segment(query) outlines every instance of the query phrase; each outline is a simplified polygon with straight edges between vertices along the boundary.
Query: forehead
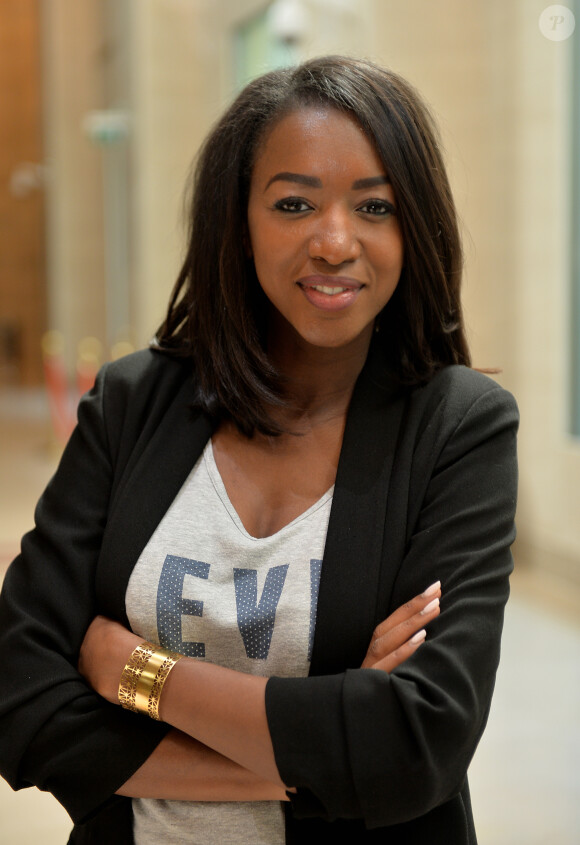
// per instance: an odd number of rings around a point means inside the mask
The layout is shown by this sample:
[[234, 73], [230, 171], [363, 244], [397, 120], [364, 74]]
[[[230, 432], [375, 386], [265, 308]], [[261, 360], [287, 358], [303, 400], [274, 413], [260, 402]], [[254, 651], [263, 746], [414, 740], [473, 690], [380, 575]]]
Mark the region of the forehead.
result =
[[[267, 130], [258, 147], [254, 162], [252, 181], [270, 178], [275, 172], [284, 171], [308, 173], [313, 169], [331, 172], [341, 172], [348, 168], [351, 172], [362, 170], [357, 178], [386, 174], [386, 169], [373, 143], [368, 137], [354, 115], [326, 106], [304, 106], [291, 111], [278, 120]], [[317, 172], [310, 175], [322, 175]]]

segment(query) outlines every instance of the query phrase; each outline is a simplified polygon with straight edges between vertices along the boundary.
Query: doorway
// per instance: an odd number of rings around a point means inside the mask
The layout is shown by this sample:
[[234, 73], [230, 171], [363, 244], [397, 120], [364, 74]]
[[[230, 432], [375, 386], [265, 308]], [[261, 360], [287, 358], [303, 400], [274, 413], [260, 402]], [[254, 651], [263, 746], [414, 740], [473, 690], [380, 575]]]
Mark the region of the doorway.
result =
[[35, 386], [42, 382], [41, 336], [46, 327], [46, 294], [44, 208], [44, 178], [42, 132], [39, 0], [4, 0], [0, 5], [0, 385]]

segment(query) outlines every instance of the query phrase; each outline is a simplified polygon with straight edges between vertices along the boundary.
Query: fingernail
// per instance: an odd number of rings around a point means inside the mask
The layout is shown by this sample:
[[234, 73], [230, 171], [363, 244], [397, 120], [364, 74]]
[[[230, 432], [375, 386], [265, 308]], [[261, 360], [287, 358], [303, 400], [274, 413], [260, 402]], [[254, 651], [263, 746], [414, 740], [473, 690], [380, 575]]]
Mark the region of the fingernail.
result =
[[430, 603], [426, 605], [420, 613], [420, 615], [426, 615], [432, 611], [439, 606], [439, 598], [435, 598]]
[[437, 581], [426, 589], [422, 594], [422, 597], [428, 597], [435, 594], [439, 590], [441, 586], [441, 582]]
[[425, 629], [423, 629], [417, 633], [408, 641], [413, 644], [417, 644], [423, 641], [424, 641], [425, 637], [426, 637], [426, 633]]

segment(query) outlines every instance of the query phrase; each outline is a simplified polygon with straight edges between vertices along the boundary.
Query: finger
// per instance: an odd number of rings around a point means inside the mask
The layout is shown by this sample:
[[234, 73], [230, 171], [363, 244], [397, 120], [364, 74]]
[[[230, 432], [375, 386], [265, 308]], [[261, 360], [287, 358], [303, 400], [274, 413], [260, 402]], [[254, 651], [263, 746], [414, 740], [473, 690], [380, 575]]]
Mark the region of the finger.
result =
[[399, 647], [375, 663], [371, 668], [380, 670], [389, 673], [407, 660], [410, 656], [416, 652], [421, 645], [425, 642], [427, 632], [423, 629], [416, 633], [408, 640]]
[[375, 631], [361, 668], [372, 668], [378, 662], [405, 644], [422, 628], [439, 615], [440, 611], [439, 597], [434, 597], [426, 605], [412, 616], [380, 635], [381, 626]]
[[433, 601], [441, 598], [441, 582], [437, 581], [429, 587], [422, 593], [409, 601], [396, 610], [375, 628], [375, 634], [379, 637], [422, 611], [426, 610]]
[[373, 638], [375, 644], [377, 649], [385, 651], [385, 649], [391, 651], [407, 642], [413, 635], [439, 615], [440, 611], [440, 601], [439, 597], [434, 597], [427, 605], [410, 617], [405, 619], [393, 628], [382, 634], [377, 630], [378, 635]]

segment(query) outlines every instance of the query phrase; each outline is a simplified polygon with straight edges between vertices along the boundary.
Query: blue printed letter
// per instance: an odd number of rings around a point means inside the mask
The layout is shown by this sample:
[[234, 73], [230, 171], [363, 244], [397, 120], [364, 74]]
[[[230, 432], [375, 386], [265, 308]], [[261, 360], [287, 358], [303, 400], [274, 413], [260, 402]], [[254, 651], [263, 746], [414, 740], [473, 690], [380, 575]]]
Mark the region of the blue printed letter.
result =
[[161, 646], [187, 656], [201, 658], [205, 657], [205, 644], [200, 642], [182, 642], [182, 615], [203, 616], [203, 601], [182, 598], [185, 574], [204, 579], [208, 578], [210, 564], [167, 554], [162, 570], [158, 587], [157, 602], [157, 626]]
[[271, 568], [268, 572], [259, 605], [257, 601], [257, 570], [234, 568], [234, 580], [236, 599], [238, 624], [244, 645], [247, 657], [257, 659], [267, 659], [274, 627], [276, 611], [284, 584], [288, 568], [287, 564]]
[[311, 588], [310, 593], [311, 598], [310, 613], [308, 660], [311, 662], [317, 614], [317, 607], [320, 581], [322, 565], [323, 561], [319, 559], [310, 559]]

